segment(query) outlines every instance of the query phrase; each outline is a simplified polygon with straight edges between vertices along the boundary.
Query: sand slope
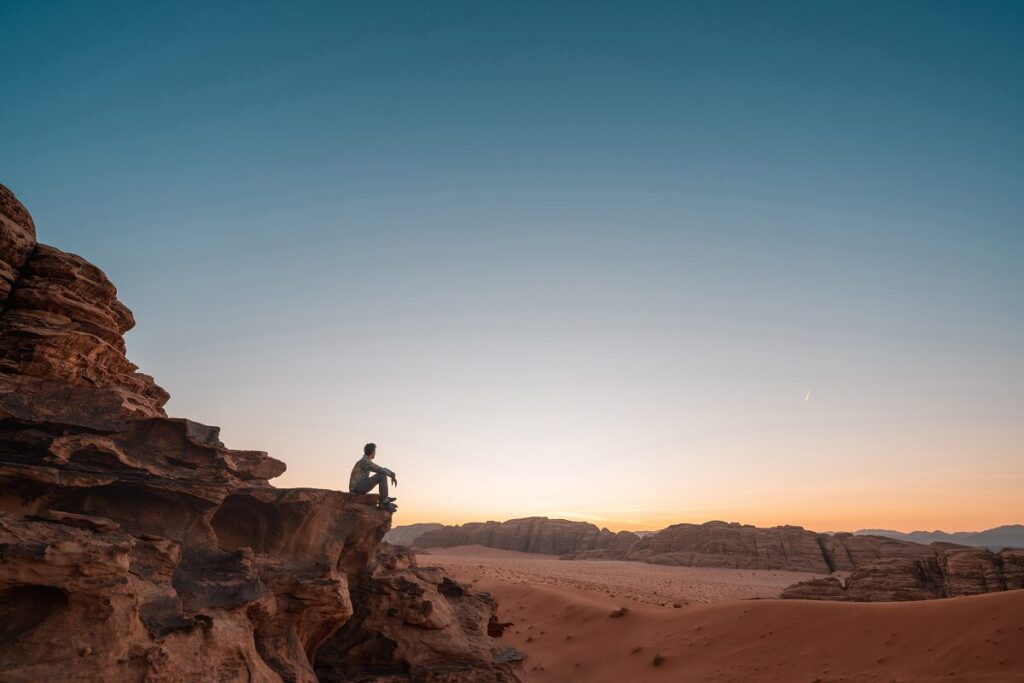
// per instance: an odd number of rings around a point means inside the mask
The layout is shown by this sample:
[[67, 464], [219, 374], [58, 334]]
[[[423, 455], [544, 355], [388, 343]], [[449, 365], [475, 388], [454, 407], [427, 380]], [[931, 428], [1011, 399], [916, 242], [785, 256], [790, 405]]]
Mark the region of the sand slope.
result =
[[[526, 652], [531, 681], [573, 682], [672, 681], [777, 681], [782, 682], [847, 681], [1024, 681], [1024, 591], [910, 603], [856, 604], [785, 600], [730, 601], [675, 609], [634, 602], [602, 593], [570, 587], [488, 577], [479, 567], [471, 574], [463, 571], [461, 578], [475, 581], [475, 588], [490, 591], [499, 599], [502, 619], [515, 623], [501, 640]], [[630, 609], [622, 618], [609, 618], [610, 611], [624, 605]], [[666, 658], [659, 667], [651, 663], [656, 653]]]

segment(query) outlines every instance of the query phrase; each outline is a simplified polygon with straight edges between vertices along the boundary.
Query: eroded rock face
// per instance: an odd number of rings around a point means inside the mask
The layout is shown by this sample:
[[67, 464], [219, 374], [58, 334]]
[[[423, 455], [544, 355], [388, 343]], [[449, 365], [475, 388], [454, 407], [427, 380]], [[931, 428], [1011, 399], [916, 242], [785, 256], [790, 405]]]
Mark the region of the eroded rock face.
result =
[[438, 567], [418, 567], [415, 557], [408, 548], [382, 543], [355, 592], [355, 616], [322, 647], [317, 660], [317, 671], [321, 681], [364, 680], [368, 677], [394, 677], [426, 683], [458, 682], [507, 683], [526, 680], [519, 665], [521, 654], [495, 646], [489, 635], [499, 635], [503, 626], [497, 618], [497, 604], [489, 594], [471, 591], [468, 587], [455, 582]]
[[[0, 248], [0, 300], [3, 306], [0, 321], [0, 416], [31, 420], [42, 419], [81, 426], [107, 428], [118, 418], [162, 417], [169, 395], [126, 358], [123, 334], [135, 325], [131, 312], [117, 299], [115, 287], [98, 268], [77, 256], [36, 242], [32, 219], [7, 189], [0, 186], [0, 209], [11, 212], [0, 217], [0, 236], [5, 240]], [[100, 401], [101, 409], [95, 411], [86, 401]]]
[[34, 223], [29, 213], [8, 188], [0, 184], [0, 311], [4, 308], [12, 287], [20, 272], [36, 244], [36, 233]]
[[[123, 335], [135, 322], [102, 272], [82, 258], [36, 243], [32, 217], [7, 189], [0, 186], [0, 385], [0, 676], [5, 682], [70, 681], [317, 681], [313, 667], [319, 648], [357, 612], [353, 602], [380, 541], [390, 527], [391, 515], [376, 506], [377, 498], [317, 489], [275, 489], [268, 480], [281, 474], [286, 466], [263, 452], [230, 450], [220, 441], [218, 428], [164, 415], [167, 394], [126, 359]], [[490, 639], [459, 621], [447, 629], [468, 669], [491, 670]], [[372, 623], [378, 603], [359, 603], [363, 622]], [[405, 650], [416, 651], [414, 631], [403, 638]], [[385, 581], [386, 568], [379, 568], [374, 580]]]
[[0, 612], [6, 617], [0, 642], [0, 667], [5, 681], [204, 680], [280, 681], [280, 677], [256, 651], [250, 609], [269, 615], [274, 609], [274, 595], [260, 582], [251, 553], [226, 553], [216, 559], [217, 569], [203, 572], [202, 591], [180, 593], [175, 581], [198, 576], [182, 563], [182, 545], [162, 537], [129, 535], [117, 529], [117, 524], [102, 518], [74, 517], [55, 522], [44, 517], [36, 520], [4, 513], [0, 517]]
[[798, 526], [783, 526], [764, 528], [718, 521], [701, 524], [676, 524], [641, 540], [624, 555], [624, 559], [671, 565], [755, 569], [776, 569], [824, 573], [849, 570], [863, 562], [886, 557], [918, 557], [930, 553], [929, 546], [887, 538], [868, 536], [855, 536], [846, 533], [832, 534], [815, 533]]
[[[67, 422], [0, 418], [0, 610], [14, 611], [37, 598], [51, 614], [0, 641], [0, 666], [5, 681], [61, 680], [70, 677], [75, 680], [205, 680], [316, 681], [311, 665], [318, 647], [353, 614], [350, 590], [390, 523], [390, 515], [376, 508], [376, 497], [307, 489], [273, 489], [266, 479], [283, 473], [285, 465], [261, 452], [229, 450], [219, 441], [217, 429], [186, 420], [157, 417], [112, 419], [109, 429], [75, 427]], [[77, 395], [106, 389], [82, 386]], [[73, 406], [53, 407], [69, 415]]]
[[854, 569], [845, 583], [832, 576], [799, 583], [789, 587], [782, 594], [782, 598], [852, 601], [903, 601], [962, 596], [1024, 588], [1024, 550], [1004, 550], [998, 553], [982, 548], [946, 547], [935, 543], [925, 556], [888, 558], [865, 562]]
[[817, 539], [817, 534], [795, 526], [764, 528], [716, 521], [703, 524], [676, 524], [640, 541], [626, 554], [626, 558], [658, 564], [704, 567], [728, 567], [750, 569], [786, 569], [795, 571], [822, 572], [829, 571]]
[[588, 523], [542, 517], [530, 517], [499, 522], [469, 523], [458, 526], [448, 526], [419, 535], [416, 539], [416, 546], [421, 548], [458, 546], [476, 544], [516, 551], [565, 555], [602, 549], [624, 550], [637, 541], [638, 537], [629, 532], [615, 533]]
[[424, 548], [475, 544], [526, 552], [559, 554], [564, 559], [609, 559], [638, 561], [666, 565], [752, 569], [773, 569], [822, 573], [849, 570], [862, 563], [888, 557], [923, 558], [933, 552], [933, 547], [885, 537], [817, 533], [798, 526], [783, 526], [767, 528], [717, 521], [700, 524], [676, 524], [642, 538], [630, 532], [614, 533], [587, 523], [534, 517], [504, 522], [469, 523], [459, 526], [448, 526], [419, 535], [415, 541], [416, 546]]

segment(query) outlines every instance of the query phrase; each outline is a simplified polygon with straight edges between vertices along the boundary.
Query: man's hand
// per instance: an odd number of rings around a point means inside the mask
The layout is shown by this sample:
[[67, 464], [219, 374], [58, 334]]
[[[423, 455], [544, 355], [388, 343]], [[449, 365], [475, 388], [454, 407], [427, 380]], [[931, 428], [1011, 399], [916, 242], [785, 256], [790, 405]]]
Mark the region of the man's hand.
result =
[[393, 486], [397, 487], [397, 478], [394, 472], [390, 472], [390, 478]]

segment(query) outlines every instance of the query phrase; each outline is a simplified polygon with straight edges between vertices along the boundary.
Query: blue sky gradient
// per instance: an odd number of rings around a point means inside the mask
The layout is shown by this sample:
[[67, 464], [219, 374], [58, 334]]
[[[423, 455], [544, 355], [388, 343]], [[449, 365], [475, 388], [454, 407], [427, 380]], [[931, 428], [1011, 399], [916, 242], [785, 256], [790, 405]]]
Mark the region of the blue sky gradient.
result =
[[290, 464], [280, 484], [344, 487], [351, 461], [368, 439], [381, 443], [381, 460], [403, 474], [401, 523], [559, 514], [621, 527], [718, 518], [830, 528], [873, 526], [972, 528], [1012, 521], [1024, 479], [1024, 138], [1024, 12], [1018, 2], [810, 3], [146, 3], [0, 3], [5, 95], [0, 111], [0, 177], [33, 211], [42, 241], [83, 255], [106, 270], [140, 323], [128, 340], [131, 357], [172, 393], [171, 412], [221, 426], [230, 446], [267, 449]]

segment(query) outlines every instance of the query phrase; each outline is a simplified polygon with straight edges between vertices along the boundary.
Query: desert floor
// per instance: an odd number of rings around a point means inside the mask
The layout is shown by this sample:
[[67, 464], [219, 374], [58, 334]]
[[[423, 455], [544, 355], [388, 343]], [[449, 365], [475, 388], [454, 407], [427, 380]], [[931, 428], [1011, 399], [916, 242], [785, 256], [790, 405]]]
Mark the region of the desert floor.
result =
[[[500, 642], [524, 651], [531, 682], [746, 681], [812, 682], [851, 681], [1024, 681], [1024, 590], [934, 601], [868, 604], [766, 599], [804, 575], [786, 572], [666, 567], [625, 562], [571, 561], [477, 547], [432, 550], [419, 558], [420, 565], [440, 564], [459, 580], [496, 596], [501, 620], [513, 623]], [[610, 617], [613, 610], [628, 608], [622, 617]]]
[[559, 560], [557, 556], [524, 553], [477, 546], [430, 549], [429, 554], [420, 556], [421, 565], [440, 564], [468, 582], [474, 579], [487, 579], [575, 588], [629, 599], [635, 602], [663, 606], [684, 605], [756, 598], [775, 598], [789, 585], [818, 575], [814, 574], [783, 571], [674, 567], [632, 562], [593, 560]]

